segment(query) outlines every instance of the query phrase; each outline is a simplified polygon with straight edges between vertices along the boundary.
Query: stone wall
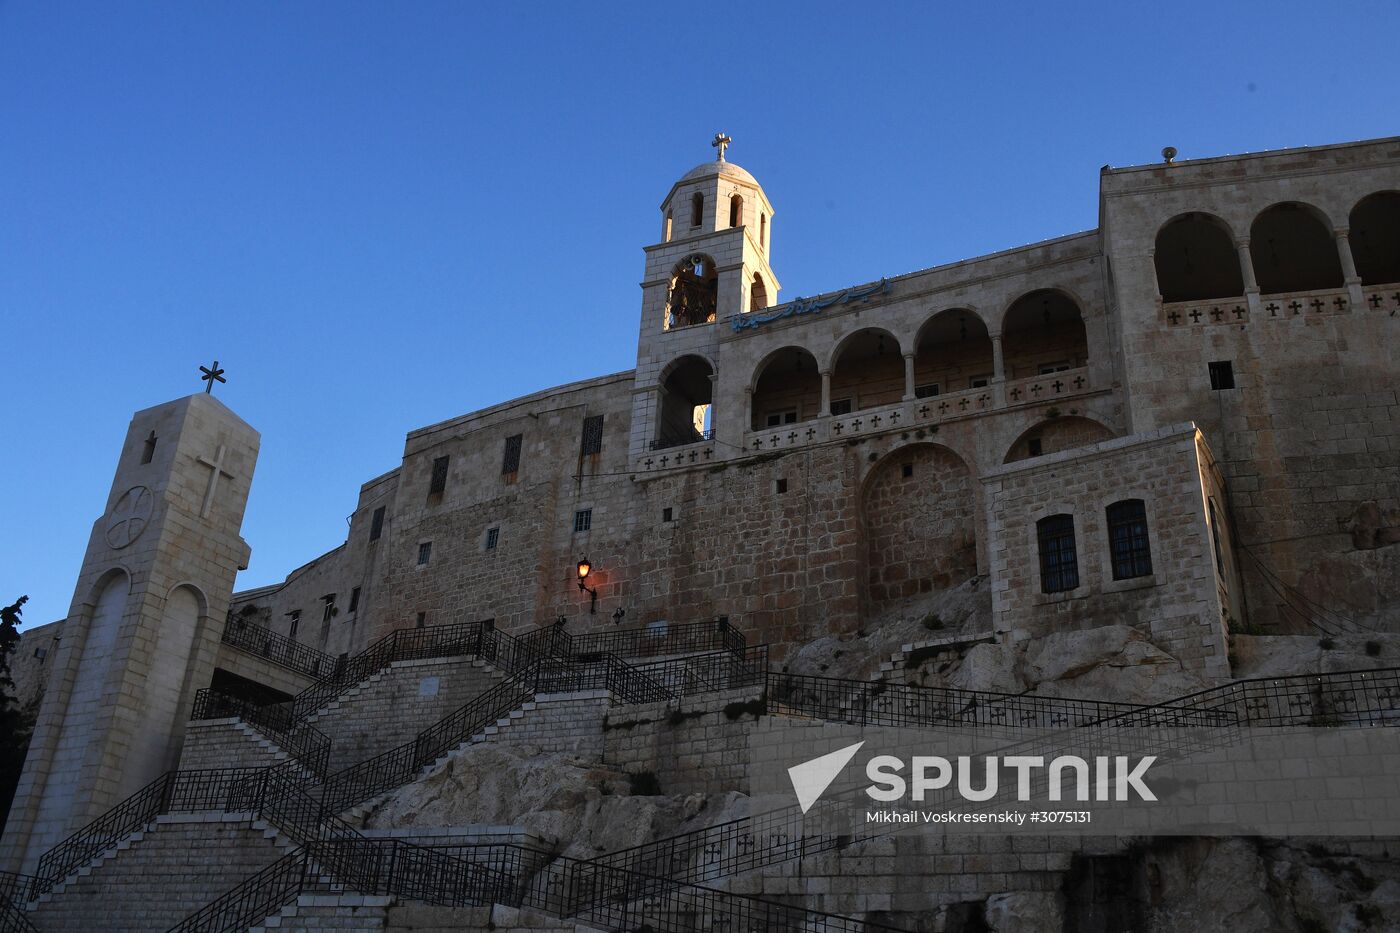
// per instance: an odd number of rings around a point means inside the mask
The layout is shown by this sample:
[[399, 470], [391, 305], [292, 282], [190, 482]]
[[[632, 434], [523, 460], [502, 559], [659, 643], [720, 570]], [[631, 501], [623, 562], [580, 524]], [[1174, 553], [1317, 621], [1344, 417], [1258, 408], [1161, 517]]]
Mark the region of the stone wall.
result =
[[[992, 558], [994, 628], [1013, 642], [1060, 631], [1114, 624], [1132, 625], [1191, 670], [1213, 677], [1229, 676], [1222, 591], [1234, 589], [1228, 577], [1217, 574], [1201, 476], [1211, 466], [1201, 459], [1204, 446], [1193, 424], [1121, 438], [1009, 465], [984, 477], [990, 538], [998, 543]], [[1152, 574], [1114, 580], [1105, 517], [1106, 507], [1125, 498], [1144, 500], [1151, 552]], [[1073, 516], [1079, 579], [1078, 587], [1064, 592], [1043, 592], [1036, 522], [1057, 513]]]

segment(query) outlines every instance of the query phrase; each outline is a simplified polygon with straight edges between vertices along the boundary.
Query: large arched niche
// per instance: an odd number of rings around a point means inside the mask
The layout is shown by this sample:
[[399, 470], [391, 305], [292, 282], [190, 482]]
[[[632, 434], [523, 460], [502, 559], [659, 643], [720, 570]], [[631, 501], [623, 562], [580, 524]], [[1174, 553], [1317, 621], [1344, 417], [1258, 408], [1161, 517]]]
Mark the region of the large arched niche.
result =
[[977, 529], [976, 483], [966, 462], [949, 448], [934, 444], [913, 444], [890, 453], [874, 467], [862, 486], [861, 514], [866, 546], [866, 594], [869, 607], [873, 614], [918, 595], [954, 587], [977, 574]]
[[993, 346], [985, 324], [977, 314], [969, 309], [957, 308], [942, 311], [932, 316], [922, 325], [915, 339], [915, 393], [917, 397], [925, 397], [968, 389], [979, 384], [984, 385], [993, 378], [995, 367]]
[[121, 794], [127, 795], [141, 788], [173, 765], [173, 737], [187, 712], [182, 708], [196, 634], [208, 611], [204, 594], [192, 584], [181, 584], [172, 589], [165, 601], [145, 679], [140, 721], [130, 741], [130, 756], [122, 773]]
[[834, 414], [895, 403], [902, 400], [905, 386], [903, 358], [898, 338], [885, 328], [867, 327], [846, 335], [832, 352], [830, 396]]
[[1298, 202], [1286, 202], [1271, 206], [1257, 216], [1251, 226], [1250, 253], [1261, 294], [1268, 295], [1340, 288], [1344, 283], [1338, 250], [1329, 224], [1315, 207]]
[[1011, 446], [1005, 456], [1003, 463], [1011, 463], [1039, 456], [1068, 450], [1111, 439], [1116, 436], [1110, 429], [1092, 418], [1080, 416], [1064, 416], [1042, 421], [1023, 432]]
[[1159, 292], [1166, 303], [1236, 297], [1245, 295], [1240, 263], [1232, 232], [1224, 221], [1212, 215], [1198, 212], [1181, 215], [1168, 222], [1158, 232], [1155, 243], [1154, 260]]
[[752, 387], [750, 428], [755, 431], [815, 419], [820, 416], [821, 390], [821, 378], [815, 356], [803, 347], [787, 346], [774, 351], [764, 358], [756, 369]]
[[660, 382], [662, 387], [655, 436], [651, 445], [653, 449], [661, 449], [694, 443], [712, 437], [713, 423], [713, 380], [715, 369], [708, 359], [695, 354], [689, 354], [672, 361], [662, 372]]
[[1364, 286], [1400, 283], [1400, 192], [1388, 191], [1370, 195], [1360, 201], [1349, 214], [1349, 238], [1357, 272]]
[[1071, 296], [1057, 289], [1040, 289], [1021, 296], [1008, 309], [1002, 321], [1002, 335], [1005, 376], [1009, 379], [1019, 379], [1086, 365], [1088, 358], [1086, 329], [1079, 305]]

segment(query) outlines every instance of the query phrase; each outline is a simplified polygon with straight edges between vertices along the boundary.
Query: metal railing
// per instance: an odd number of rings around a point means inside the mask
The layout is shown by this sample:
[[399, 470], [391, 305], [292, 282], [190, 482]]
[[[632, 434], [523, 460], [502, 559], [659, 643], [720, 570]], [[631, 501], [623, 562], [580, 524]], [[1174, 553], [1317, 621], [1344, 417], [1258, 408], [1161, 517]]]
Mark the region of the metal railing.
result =
[[273, 632], [265, 626], [234, 616], [225, 627], [222, 640], [226, 644], [243, 650], [293, 671], [319, 679], [333, 676], [341, 660], [290, 638]]
[[655, 623], [641, 628], [621, 629], [573, 635], [564, 632], [563, 655], [575, 656], [598, 652], [609, 652], [625, 658], [652, 657], [726, 649], [740, 654], [746, 647], [746, 637], [730, 624], [726, 617], [709, 621], [690, 623]]
[[0, 933], [37, 933], [37, 929], [28, 918], [24, 912], [8, 895], [0, 894]]
[[197, 691], [191, 714], [191, 721], [236, 717], [257, 728], [284, 750], [295, 756], [307, 771], [319, 777], [325, 777], [331, 744], [330, 738], [307, 723], [294, 721], [287, 704], [257, 704], [245, 699], [224, 694], [209, 687]]
[[656, 439], [650, 442], [649, 449], [655, 451], [713, 440], [713, 429], [707, 429], [703, 431], [693, 431], [682, 433], [664, 433]]
[[739, 652], [726, 650], [637, 664], [636, 669], [676, 696], [681, 696], [742, 688], [765, 683], [768, 673], [768, 645], [757, 645]]

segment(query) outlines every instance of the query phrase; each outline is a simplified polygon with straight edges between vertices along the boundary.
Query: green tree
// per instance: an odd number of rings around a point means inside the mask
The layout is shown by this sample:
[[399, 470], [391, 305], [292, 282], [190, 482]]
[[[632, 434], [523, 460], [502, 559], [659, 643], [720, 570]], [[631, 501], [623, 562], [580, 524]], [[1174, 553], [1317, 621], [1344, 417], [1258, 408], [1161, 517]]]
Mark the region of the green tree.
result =
[[0, 827], [4, 824], [20, 777], [37, 710], [37, 703], [32, 703], [27, 707], [21, 707], [15, 694], [15, 687], [10, 670], [10, 663], [20, 639], [19, 627], [22, 608], [29, 598], [23, 595], [15, 603], [0, 610]]

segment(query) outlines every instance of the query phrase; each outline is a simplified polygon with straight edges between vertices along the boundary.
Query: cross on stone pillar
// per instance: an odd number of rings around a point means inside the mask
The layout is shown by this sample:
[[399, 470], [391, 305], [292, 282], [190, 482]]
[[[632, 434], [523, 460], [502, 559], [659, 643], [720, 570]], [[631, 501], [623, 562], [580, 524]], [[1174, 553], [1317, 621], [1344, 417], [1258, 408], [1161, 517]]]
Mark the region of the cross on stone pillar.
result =
[[1180, 313], [1174, 309], [1168, 316], [1168, 318], [1173, 325], [1179, 324], [1181, 317]]
[[1051, 384], [1054, 390], [1058, 395], [1063, 389], [1064, 383], [1057, 379]]
[[1325, 304], [1319, 299], [1315, 298], [1308, 305], [1313, 308], [1315, 312], [1321, 312]]
[[1245, 308], [1238, 305], [1231, 309], [1237, 320], [1241, 320], [1245, 312]]
[[1301, 311], [1302, 304], [1296, 300], [1294, 300], [1288, 304], [1288, 308], [1296, 315]]
[[1347, 300], [1339, 296], [1334, 299], [1333, 303], [1337, 310], [1341, 311], [1345, 310], [1347, 304]]
[[1193, 321], [1193, 323], [1199, 323], [1202, 313], [1199, 309], [1193, 309], [1189, 314]]
[[1219, 307], [1211, 307], [1210, 315], [1216, 322], [1220, 321], [1223, 313]]
[[215, 457], [212, 461], [202, 456], [197, 457], [197, 462], [201, 465], [209, 467], [211, 472], [200, 512], [201, 518], [207, 517], [210, 511], [213, 499], [221, 476], [231, 480], [235, 478], [233, 474], [224, 468], [224, 461], [226, 453], [226, 446], [221, 444], [217, 446]]
[[1368, 299], [1372, 305], [1373, 309], [1379, 309], [1382, 301], [1382, 296], [1378, 294], [1373, 294]]
[[1270, 312], [1270, 316], [1273, 317], [1277, 316], [1277, 311], [1279, 310], [1279, 306], [1275, 302], [1270, 302], [1265, 308]]

